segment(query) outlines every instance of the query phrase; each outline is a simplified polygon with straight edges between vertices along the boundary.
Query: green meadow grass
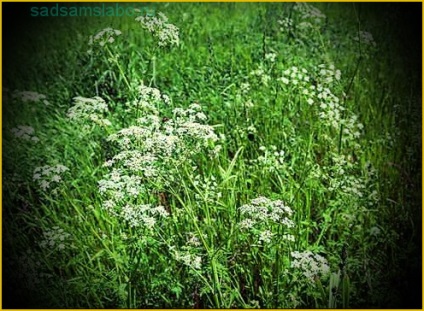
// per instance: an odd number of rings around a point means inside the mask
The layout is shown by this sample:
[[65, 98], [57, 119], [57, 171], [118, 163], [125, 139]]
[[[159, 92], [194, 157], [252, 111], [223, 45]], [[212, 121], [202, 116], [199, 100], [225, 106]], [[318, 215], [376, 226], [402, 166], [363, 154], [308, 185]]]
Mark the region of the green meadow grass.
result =
[[[316, 3], [304, 6], [290, 3], [159, 3], [153, 6], [168, 17], [168, 22], [179, 28], [179, 44], [160, 47], [156, 38], [131, 17], [29, 18], [14, 35], [4, 41], [3, 112], [3, 308], [382, 308], [420, 307], [421, 279], [421, 97], [420, 46], [406, 25], [393, 4]], [[77, 98], [102, 97], [108, 110], [97, 115], [110, 121], [110, 126], [97, 125], [86, 113], [74, 119], [67, 117]], [[137, 169], [118, 160], [110, 168], [103, 163], [128, 150], [157, 157], [152, 163], [145, 157]], [[134, 125], [142, 126], [141, 118], [151, 118], [143, 125], [150, 138], [139, 139], [129, 134], [130, 144], [110, 137]], [[89, 37], [108, 27], [122, 31], [112, 44], [89, 46]], [[68, 169], [57, 173], [61, 180], [44, 186], [35, 174], [60, 164]], [[38, 141], [27, 140], [15, 131], [20, 125], [31, 126]], [[47, 100], [24, 101], [21, 90], [45, 94]], [[171, 129], [178, 135], [178, 148], [153, 136], [163, 134], [169, 139]], [[169, 97], [169, 102], [141, 94], [152, 87]], [[354, 40], [363, 31], [372, 33], [373, 40]], [[163, 206], [165, 217], [153, 212], [155, 206]], [[121, 182], [122, 198], [112, 188]], [[198, 103], [206, 119], [202, 117], [192, 103]], [[130, 186], [131, 178], [140, 180], [133, 190]], [[303, 93], [315, 86], [316, 96]], [[194, 110], [179, 115], [176, 108]], [[113, 168], [121, 170], [114, 180]], [[102, 183], [112, 182], [102, 192]], [[152, 178], [146, 170], [158, 172]], [[291, 18], [291, 27], [282, 23]], [[156, 147], [145, 147], [152, 140]], [[132, 208], [124, 214], [126, 204]], [[107, 209], [108, 200], [115, 204]]]

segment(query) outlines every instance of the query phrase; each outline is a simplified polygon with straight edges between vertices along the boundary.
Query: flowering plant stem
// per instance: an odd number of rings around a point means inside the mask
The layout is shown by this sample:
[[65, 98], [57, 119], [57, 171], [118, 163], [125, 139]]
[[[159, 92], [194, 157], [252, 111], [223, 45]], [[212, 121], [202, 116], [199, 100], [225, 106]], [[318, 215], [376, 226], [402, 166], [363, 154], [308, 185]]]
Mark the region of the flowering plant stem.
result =
[[156, 57], [155, 54], [152, 58], [152, 78], [150, 82], [150, 86], [152, 86], [152, 84], [155, 88], [156, 86]]
[[[202, 279], [208, 287], [212, 290], [215, 303], [217, 308], [221, 308], [222, 306], [223, 299], [220, 286], [220, 282], [218, 274], [218, 270], [216, 260], [213, 255], [214, 251], [213, 247], [210, 247], [203, 234], [199, 227], [197, 218], [190, 204], [184, 204], [184, 202], [176, 193], [175, 196], [180, 202], [183, 206], [185, 210], [190, 217], [198, 235], [206, 251], [208, 256], [211, 260], [210, 262], [213, 274], [214, 286], [212, 287], [203, 276]], [[200, 275], [200, 273], [194, 269], [195, 273]]]
[[130, 92], [131, 93], [133, 88], [131, 86], [126, 76], [122, 67], [119, 63], [116, 55], [113, 54], [108, 46], [106, 46], [106, 49], [109, 55], [111, 60], [115, 63], [124, 81]]

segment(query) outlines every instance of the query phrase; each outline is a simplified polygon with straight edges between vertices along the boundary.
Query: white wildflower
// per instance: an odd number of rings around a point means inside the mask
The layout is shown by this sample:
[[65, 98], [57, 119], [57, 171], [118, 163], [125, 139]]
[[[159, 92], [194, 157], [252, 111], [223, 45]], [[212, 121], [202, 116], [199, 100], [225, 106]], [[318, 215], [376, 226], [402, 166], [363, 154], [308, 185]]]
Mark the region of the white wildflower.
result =
[[304, 25], [298, 25], [300, 28], [304, 27], [305, 28], [313, 27], [313, 25], [317, 25], [322, 23], [325, 21], [326, 17], [320, 10], [313, 6], [308, 3], [304, 3], [298, 2], [296, 4], [295, 2], [294, 10], [300, 13], [300, 16], [303, 21], [304, 22], [300, 23]]
[[63, 251], [63, 250], [71, 245], [71, 235], [60, 228], [56, 226], [50, 229], [46, 229], [43, 233], [43, 238], [39, 243], [40, 247], [48, 250], [49, 251], [56, 251], [58, 250]]
[[[334, 64], [331, 64], [328, 66], [324, 64], [319, 64], [317, 70], [318, 68], [318, 78], [322, 86], [327, 85], [331, 85], [335, 80], [339, 81], [341, 77], [341, 72], [340, 70], [335, 68]], [[322, 95], [330, 94], [332, 92], [327, 88], [323, 90], [325, 91]], [[323, 97], [326, 98], [328, 97]]]
[[67, 114], [68, 118], [76, 122], [82, 122], [91, 121], [100, 125], [107, 126], [111, 125], [109, 121], [103, 118], [104, 114], [108, 113], [108, 107], [106, 103], [103, 99], [99, 97], [87, 98], [78, 96], [78, 97], [73, 98], [74, 102], [74, 106], [69, 109]]
[[289, 85], [289, 80], [285, 77], [281, 77], [280, 80], [282, 82], [287, 85], [288, 83]]
[[280, 26], [281, 26], [280, 31], [286, 31], [290, 30], [293, 26], [293, 20], [290, 18], [286, 17], [279, 20], [277, 21]]
[[201, 265], [202, 259], [200, 256], [195, 256], [193, 259], [191, 264], [193, 268], [197, 270], [201, 269]]
[[108, 43], [112, 43], [115, 41], [115, 37], [120, 35], [123, 33], [119, 30], [113, 29], [109, 27], [100, 31], [95, 35], [94, 36], [90, 36], [89, 41], [89, 45], [99, 44], [102, 47], [106, 45]]
[[249, 92], [250, 88], [250, 84], [247, 82], [243, 83], [241, 83], [240, 87], [241, 93], [246, 94]]
[[266, 243], [270, 243], [273, 235], [270, 230], [265, 230], [261, 232], [259, 236], [259, 241], [262, 242]]
[[370, 45], [368, 46], [376, 47], [377, 45], [375, 41], [374, 40], [373, 36], [370, 32], [364, 31], [359, 31], [359, 35], [354, 38], [354, 40], [359, 41], [363, 44]]
[[283, 239], [284, 239], [288, 241], [293, 242], [295, 241], [295, 236], [291, 234], [285, 234], [283, 235]]
[[143, 28], [149, 31], [154, 36], [158, 39], [158, 45], [162, 47], [168, 46], [179, 45], [179, 28], [172, 24], [167, 22], [168, 18], [162, 12], [158, 12], [157, 16], [138, 16], [135, 20], [139, 22]]
[[[176, 171], [181, 164], [193, 164], [192, 156], [205, 149], [212, 152], [218, 153], [222, 145], [215, 143], [220, 140], [211, 126], [202, 123], [208, 118], [202, 111], [202, 106], [196, 103], [190, 105], [187, 109], [175, 108], [172, 114], [166, 118], [162, 117], [158, 107], [169, 101], [156, 89], [142, 85], [139, 89], [139, 96], [136, 102], [127, 105], [129, 110], [140, 108], [138, 119], [133, 120], [135, 124], [118, 131], [108, 137], [108, 141], [114, 142], [119, 150], [114, 156], [102, 165], [110, 170], [98, 183], [99, 191], [106, 202], [114, 202], [106, 204], [105, 208], [113, 215], [124, 219], [134, 226], [142, 225], [150, 228], [154, 228], [156, 216], [167, 217], [168, 213], [163, 206], [149, 208], [147, 212], [141, 213], [139, 207], [135, 203], [141, 196], [158, 187], [167, 187], [176, 181]], [[215, 190], [216, 186], [211, 182], [208, 186], [208, 200], [216, 200], [221, 194]], [[134, 204], [127, 204], [129, 198]]]
[[202, 269], [201, 268], [202, 259], [199, 255], [192, 254], [188, 251], [184, 252], [185, 251], [179, 251], [173, 250], [173, 254], [175, 259], [178, 261], [182, 262], [186, 265], [196, 270]]
[[275, 53], [268, 53], [266, 54], [265, 55], [265, 59], [270, 61], [271, 62], [275, 62], [275, 61], [277, 54]]
[[45, 95], [36, 92], [28, 91], [14, 91], [12, 97], [20, 100], [23, 102], [41, 102], [41, 101], [46, 105], [48, 105], [49, 104], [47, 100]]
[[303, 275], [306, 277], [314, 284], [316, 277], [324, 277], [328, 275], [330, 271], [327, 260], [319, 254], [315, 254], [310, 251], [298, 252], [300, 251], [291, 252], [292, 259], [291, 266], [293, 268], [301, 270]]
[[48, 181], [44, 180], [42, 180], [40, 184], [40, 186], [44, 191], [48, 189], [50, 187], [50, 183]]
[[255, 222], [251, 219], [248, 218], [243, 220], [239, 223], [241, 229], [250, 229], [254, 226]]
[[261, 170], [265, 170], [269, 172], [273, 172], [278, 171], [284, 168], [285, 163], [284, 158], [285, 153], [283, 150], [279, 151], [276, 150], [278, 149], [274, 146], [270, 146], [270, 149], [264, 146], [260, 146], [259, 150], [264, 153], [261, 155], [256, 159], [251, 162], [253, 165], [257, 165]]
[[199, 239], [194, 233], [190, 233], [190, 237], [188, 241], [188, 244], [192, 246], [197, 247], [201, 245], [201, 243]]
[[[67, 167], [60, 164], [59, 164], [55, 166], [47, 166], [38, 167], [34, 169], [33, 178], [34, 181], [39, 184], [43, 191], [45, 191], [53, 186], [57, 186], [62, 180], [62, 177], [59, 175], [68, 170], [68, 168]], [[55, 190], [55, 187], [53, 187], [53, 190]]]
[[293, 213], [292, 209], [284, 204], [281, 200], [277, 200], [273, 201], [265, 197], [259, 197], [252, 200], [250, 204], [243, 205], [239, 208], [242, 215], [251, 220], [252, 221], [243, 222], [242, 225], [243, 227], [247, 227], [254, 223], [258, 223], [266, 221], [271, 221], [284, 224], [288, 226], [288, 227], [292, 227], [292, 222], [289, 218]]
[[[158, 220], [157, 216], [162, 217], [166, 214], [162, 213], [158, 213], [157, 208], [149, 204], [133, 205], [135, 204], [127, 204], [121, 209], [120, 215], [124, 220], [128, 222], [131, 227], [145, 227], [149, 229], [153, 229], [156, 224]], [[109, 210], [111, 208], [116, 208], [115, 204], [108, 203], [111, 205], [105, 207]], [[113, 211], [112, 214], [116, 214]]]
[[16, 128], [12, 128], [11, 131], [15, 137], [22, 138], [22, 139], [31, 141], [38, 142], [39, 140], [39, 138], [38, 137], [34, 135], [34, 130], [32, 127], [28, 126], [21, 125]]

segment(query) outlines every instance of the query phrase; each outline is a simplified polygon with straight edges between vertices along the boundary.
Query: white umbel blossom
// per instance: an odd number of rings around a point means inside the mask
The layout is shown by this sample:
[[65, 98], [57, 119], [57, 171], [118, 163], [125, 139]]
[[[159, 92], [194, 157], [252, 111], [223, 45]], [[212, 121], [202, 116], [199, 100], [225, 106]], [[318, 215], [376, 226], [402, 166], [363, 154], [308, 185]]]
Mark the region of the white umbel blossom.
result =
[[259, 241], [262, 242], [266, 243], [270, 243], [273, 235], [270, 230], [264, 230], [266, 231], [262, 231], [259, 236]]
[[164, 209], [163, 207], [154, 207], [150, 204], [132, 205], [134, 204], [127, 204], [121, 209], [120, 215], [124, 220], [128, 222], [131, 227], [144, 227], [149, 229], [153, 229], [156, 224], [158, 220], [158, 216], [164, 218], [168, 217], [168, 213]]
[[109, 126], [111, 125], [110, 121], [104, 118], [104, 114], [108, 113], [108, 107], [105, 101], [101, 98], [97, 96], [92, 98], [87, 98], [79, 96], [73, 98], [74, 106], [68, 110], [67, 117], [75, 122], [80, 123], [86, 121], [91, 121], [99, 125], [104, 126]]
[[252, 225], [252, 223], [258, 223], [268, 221], [278, 222], [283, 224], [290, 228], [294, 226], [293, 221], [289, 219], [293, 213], [292, 209], [284, 204], [281, 200], [277, 200], [273, 201], [265, 197], [261, 196], [252, 200], [250, 204], [243, 205], [239, 208], [242, 215], [251, 220], [251, 221], [242, 223], [244, 227], [248, 227]]
[[37, 167], [34, 171], [33, 175], [33, 179], [40, 187], [44, 192], [48, 189], [58, 185], [62, 180], [62, 174], [68, 170], [66, 166], [59, 164], [55, 166], [50, 166], [46, 165], [41, 167]]
[[16, 99], [18, 99], [25, 103], [30, 102], [43, 102], [46, 106], [49, 105], [46, 95], [41, 94], [36, 92], [28, 91], [14, 91], [12, 97]]
[[19, 126], [11, 129], [11, 131], [15, 137], [20, 138], [26, 140], [37, 142], [39, 141], [39, 138], [38, 137], [34, 135], [34, 130], [32, 127], [28, 126], [21, 125]]
[[168, 18], [162, 12], [158, 12], [157, 16], [139, 16], [134, 20], [140, 22], [141, 26], [148, 31], [155, 37], [158, 39], [158, 45], [161, 47], [179, 45], [179, 28], [172, 24], [168, 22]]
[[297, 2], [296, 4], [295, 2], [294, 10], [300, 14], [300, 18], [304, 21], [297, 26], [300, 28], [306, 28], [313, 27], [314, 24], [320, 24], [324, 22], [326, 18], [326, 16], [317, 8], [308, 3]]
[[292, 259], [291, 266], [293, 268], [301, 270], [303, 275], [308, 278], [311, 282], [315, 282], [315, 277], [322, 277], [328, 275], [330, 269], [327, 260], [319, 254], [315, 254], [310, 251], [298, 252], [300, 251], [291, 252]]
[[56, 226], [50, 229], [46, 229], [43, 233], [43, 239], [39, 244], [41, 248], [51, 251], [53, 250], [62, 251], [69, 247], [71, 242], [71, 236], [69, 233], [65, 232], [65, 230]]
[[277, 56], [277, 54], [275, 53], [269, 53], [265, 54], [265, 59], [270, 61], [271, 62], [275, 62], [275, 60]]
[[123, 33], [119, 30], [113, 29], [109, 27], [100, 31], [95, 35], [94, 36], [90, 36], [89, 41], [89, 45], [93, 45], [97, 44], [101, 46], [102, 47], [108, 44], [115, 42], [115, 36], [119, 36]]
[[359, 31], [359, 35], [354, 38], [355, 41], [359, 41], [363, 44], [370, 45], [368, 46], [376, 47], [377, 45], [375, 41], [374, 40], [373, 36], [370, 32], [364, 31]]
[[173, 254], [175, 259], [196, 270], [200, 270], [201, 268], [202, 258], [199, 256], [182, 251], [175, 251], [175, 249]]

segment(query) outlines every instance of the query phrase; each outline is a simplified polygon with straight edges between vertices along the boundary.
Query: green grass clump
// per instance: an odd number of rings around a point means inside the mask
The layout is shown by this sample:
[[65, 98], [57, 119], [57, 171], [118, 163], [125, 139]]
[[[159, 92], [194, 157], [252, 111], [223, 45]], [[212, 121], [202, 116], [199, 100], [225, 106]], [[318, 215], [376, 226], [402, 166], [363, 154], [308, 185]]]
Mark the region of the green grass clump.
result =
[[[3, 234], [5, 281], [5, 308], [334, 308], [419, 307], [421, 288], [414, 277], [420, 270], [421, 210], [419, 156], [421, 111], [419, 69], [404, 64], [414, 61], [415, 51], [410, 51], [408, 60], [399, 56], [401, 40], [397, 29], [374, 16], [375, 7], [358, 4], [250, 3], [157, 3], [154, 16], [63, 19], [51, 23], [41, 19], [5, 53], [6, 60], [16, 56], [20, 61], [5, 63], [3, 98]], [[390, 6], [381, 6], [384, 16], [398, 20]], [[30, 49], [35, 51], [31, 58], [25, 57]]]

